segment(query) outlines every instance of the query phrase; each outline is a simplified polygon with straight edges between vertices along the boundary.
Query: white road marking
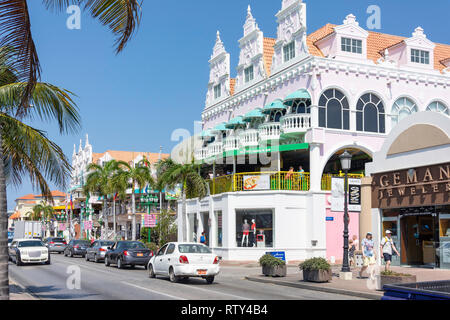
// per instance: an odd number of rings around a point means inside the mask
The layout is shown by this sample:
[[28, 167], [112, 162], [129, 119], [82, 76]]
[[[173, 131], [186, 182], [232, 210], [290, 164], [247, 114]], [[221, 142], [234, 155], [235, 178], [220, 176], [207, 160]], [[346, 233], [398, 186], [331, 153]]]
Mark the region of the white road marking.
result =
[[[234, 297], [239, 299], [248, 300], [252, 300], [252, 299], [245, 297], [239, 296], [237, 295], [220, 292], [214, 290], [210, 290], [202, 288], [197, 287], [197, 286], [192, 285], [188, 287], [190, 288], [188, 289], [195, 289], [203, 291], [220, 295], [224, 295]], [[184, 285], [178, 284], [176, 285], [181, 286], [183, 286]]]
[[121, 283], [138, 288], [142, 290], [148, 291], [156, 294], [166, 296], [173, 299], [178, 300], [187, 300], [187, 299], [171, 295], [157, 291], [153, 290], [143, 287], [130, 283], [122, 281]]

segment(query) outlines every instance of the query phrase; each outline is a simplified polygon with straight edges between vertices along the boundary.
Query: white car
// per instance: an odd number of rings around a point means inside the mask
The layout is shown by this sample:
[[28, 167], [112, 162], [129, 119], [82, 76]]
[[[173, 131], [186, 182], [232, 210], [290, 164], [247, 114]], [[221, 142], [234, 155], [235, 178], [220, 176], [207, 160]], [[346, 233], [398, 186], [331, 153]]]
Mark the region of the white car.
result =
[[158, 275], [165, 276], [169, 276], [171, 282], [177, 282], [181, 279], [186, 279], [190, 277], [200, 277], [206, 279], [208, 284], [213, 283], [215, 276], [220, 273], [219, 261], [219, 257], [213, 254], [207, 246], [197, 243], [184, 243], [172, 242], [163, 246], [156, 255], [151, 258], [148, 264], [149, 277], [154, 278]]
[[50, 256], [48, 248], [43, 244], [41, 240], [35, 239], [14, 239], [8, 249], [9, 251], [9, 259], [14, 262], [15, 262], [17, 266], [21, 266], [25, 263], [41, 263], [50, 264]]

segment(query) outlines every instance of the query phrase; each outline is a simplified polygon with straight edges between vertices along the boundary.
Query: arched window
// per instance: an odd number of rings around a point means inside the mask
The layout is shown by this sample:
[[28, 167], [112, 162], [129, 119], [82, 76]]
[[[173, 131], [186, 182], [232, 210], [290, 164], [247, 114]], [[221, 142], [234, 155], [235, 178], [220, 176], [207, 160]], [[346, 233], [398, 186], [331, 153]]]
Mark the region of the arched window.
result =
[[319, 126], [322, 127], [340, 129], [349, 130], [349, 106], [348, 101], [345, 95], [340, 91], [336, 89], [329, 89], [323, 93], [319, 101]]
[[356, 118], [356, 123], [357, 131], [373, 132], [380, 133], [385, 133], [385, 109], [382, 101], [375, 94], [369, 93], [364, 95], [358, 100], [356, 108], [357, 109]]
[[272, 111], [269, 118], [270, 122], [280, 122], [280, 118], [285, 115], [286, 111], [287, 110], [275, 110], [277, 111]]
[[393, 105], [391, 114], [392, 116], [392, 126], [394, 126], [403, 119], [412, 114], [416, 112], [418, 112], [418, 108], [416, 104], [411, 100], [405, 97], [401, 98], [399, 98]]
[[309, 99], [296, 99], [298, 100], [294, 100], [292, 105], [292, 109], [291, 113], [294, 114], [305, 114], [305, 113], [309, 114], [310, 112], [311, 100]]
[[447, 115], [449, 115], [449, 111], [447, 107], [447, 106], [440, 102], [436, 101], [434, 102], [433, 102], [428, 106], [426, 110], [429, 111], [433, 111], [441, 113]]

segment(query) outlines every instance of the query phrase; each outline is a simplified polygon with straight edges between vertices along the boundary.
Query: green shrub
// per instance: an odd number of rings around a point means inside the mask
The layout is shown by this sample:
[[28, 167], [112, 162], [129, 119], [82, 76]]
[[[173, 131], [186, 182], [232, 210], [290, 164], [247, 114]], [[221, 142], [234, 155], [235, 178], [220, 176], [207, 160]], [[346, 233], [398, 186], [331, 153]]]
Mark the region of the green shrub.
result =
[[300, 270], [308, 270], [306, 271], [313, 270], [324, 270], [329, 271], [331, 268], [330, 264], [328, 263], [326, 259], [317, 257], [316, 257], [304, 261], [304, 262], [299, 265]]
[[410, 274], [398, 273], [391, 270], [387, 271], [383, 271], [379, 274], [386, 276], [402, 276], [406, 277], [413, 276]]
[[152, 242], [148, 243], [150, 242], [143, 242], [146, 247], [154, 252], [156, 252], [158, 249], [158, 247], [156, 243]]
[[287, 264], [283, 260], [276, 258], [273, 256], [269, 254], [264, 254], [259, 260], [259, 264], [262, 266], [266, 266], [273, 267], [283, 265]]

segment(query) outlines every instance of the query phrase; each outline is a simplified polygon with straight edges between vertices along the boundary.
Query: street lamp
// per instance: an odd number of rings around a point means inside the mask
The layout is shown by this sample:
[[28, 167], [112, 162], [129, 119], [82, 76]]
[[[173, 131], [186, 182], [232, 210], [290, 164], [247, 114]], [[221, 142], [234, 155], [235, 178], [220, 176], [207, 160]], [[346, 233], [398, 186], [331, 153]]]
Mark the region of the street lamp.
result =
[[351, 272], [349, 265], [349, 259], [348, 252], [349, 246], [348, 237], [349, 239], [348, 224], [349, 219], [348, 210], [347, 192], [348, 188], [348, 172], [351, 167], [351, 163], [352, 155], [345, 150], [343, 154], [339, 157], [340, 159], [342, 169], [345, 173], [344, 184], [344, 235], [343, 233], [344, 241], [344, 248], [342, 269], [341, 272]]

